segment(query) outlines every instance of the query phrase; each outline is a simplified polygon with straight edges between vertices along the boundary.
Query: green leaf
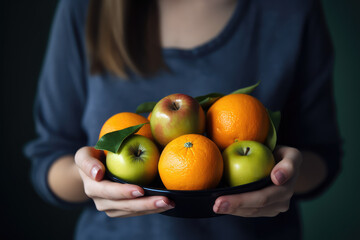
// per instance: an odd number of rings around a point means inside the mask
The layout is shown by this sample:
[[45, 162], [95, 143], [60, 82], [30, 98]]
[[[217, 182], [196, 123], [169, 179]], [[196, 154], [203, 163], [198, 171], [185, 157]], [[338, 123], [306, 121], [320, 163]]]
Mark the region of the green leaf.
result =
[[277, 141], [277, 130], [280, 123], [281, 114], [280, 111], [274, 112], [271, 111], [267, 109], [268, 114], [270, 122], [270, 126], [269, 130], [268, 135], [265, 141], [265, 145], [269, 147], [271, 150], [272, 151], [275, 149]]
[[274, 112], [268, 109], [268, 112], [269, 116], [273, 123], [276, 130], [277, 132], [280, 124], [281, 117], [281, 113], [280, 111], [276, 111]]
[[195, 98], [203, 108], [205, 110], [211, 106], [214, 102], [224, 95], [220, 93], [211, 93], [206, 95], [195, 97]]
[[113, 132], [111, 132], [106, 134], [99, 139], [94, 148], [100, 150], [104, 150], [109, 151], [115, 153], [117, 153], [125, 139], [134, 134], [143, 126], [149, 123], [145, 123], [134, 126]]
[[239, 89], [229, 94], [240, 94], [238, 93], [244, 94], [248, 94], [252, 93], [255, 88], [259, 86], [260, 82], [259, 80], [257, 83], [251, 86]]
[[141, 104], [137, 107], [136, 112], [137, 113], [144, 113], [151, 112], [157, 103], [158, 102], [146, 102]]
[[[216, 101], [220, 98], [226, 95], [219, 93], [211, 93], [206, 95], [195, 97], [195, 98], [200, 104], [204, 110], [206, 110]], [[255, 84], [251, 86], [239, 89], [229, 94], [234, 94], [238, 93], [249, 94], [260, 84], [260, 81]]]

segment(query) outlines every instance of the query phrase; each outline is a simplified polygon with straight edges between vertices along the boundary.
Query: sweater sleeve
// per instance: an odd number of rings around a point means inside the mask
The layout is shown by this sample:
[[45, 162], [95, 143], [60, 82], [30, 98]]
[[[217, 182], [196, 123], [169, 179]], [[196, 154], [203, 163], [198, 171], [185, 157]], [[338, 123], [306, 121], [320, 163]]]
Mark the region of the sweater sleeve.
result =
[[82, 127], [82, 115], [84, 110], [86, 97], [86, 70], [84, 44], [84, 31], [85, 11], [78, 6], [79, 1], [63, 0], [59, 2], [54, 19], [44, 62], [38, 85], [37, 95], [35, 101], [34, 114], [37, 136], [39, 137], [26, 145], [25, 150], [25, 155], [32, 161], [31, 176], [32, 183], [37, 192], [43, 199], [52, 204], [65, 208], [74, 205], [65, 202], [55, 196], [49, 188], [47, 179], [48, 171], [53, 162], [63, 155], [73, 155], [82, 146], [86, 145], [86, 135]]
[[282, 121], [279, 131], [279, 143], [296, 147], [302, 150], [310, 150], [320, 155], [326, 162], [328, 174], [323, 184], [309, 193], [297, 196], [299, 198], [312, 198], [324, 192], [336, 178], [341, 168], [342, 142], [339, 132], [337, 122], [332, 80], [333, 68], [333, 48], [322, 10], [320, 1], [315, 0], [313, 5], [308, 15], [307, 21], [304, 26], [304, 31], [302, 44], [299, 56], [295, 79], [297, 83], [292, 87], [294, 88], [283, 112]]

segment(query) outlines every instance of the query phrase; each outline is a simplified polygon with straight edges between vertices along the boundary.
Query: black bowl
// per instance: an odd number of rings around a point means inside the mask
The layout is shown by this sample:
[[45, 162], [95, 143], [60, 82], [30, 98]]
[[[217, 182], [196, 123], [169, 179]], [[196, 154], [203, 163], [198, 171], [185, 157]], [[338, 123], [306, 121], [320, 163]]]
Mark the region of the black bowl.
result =
[[[169, 190], [166, 189], [161, 182], [160, 178], [158, 178], [148, 187], [141, 186], [144, 190], [146, 196], [166, 196], [175, 203], [175, 208], [161, 213], [161, 214], [174, 217], [187, 218], [207, 218], [221, 216], [220, 214], [216, 214], [213, 210], [213, 206], [216, 200], [219, 196], [226, 195], [236, 194], [258, 190], [272, 184], [270, 176], [258, 181], [238, 186], [232, 187], [226, 186], [222, 181], [217, 188], [206, 190], [191, 191]], [[107, 175], [110, 180], [121, 183], [127, 183], [127, 182], [116, 177], [107, 170]]]

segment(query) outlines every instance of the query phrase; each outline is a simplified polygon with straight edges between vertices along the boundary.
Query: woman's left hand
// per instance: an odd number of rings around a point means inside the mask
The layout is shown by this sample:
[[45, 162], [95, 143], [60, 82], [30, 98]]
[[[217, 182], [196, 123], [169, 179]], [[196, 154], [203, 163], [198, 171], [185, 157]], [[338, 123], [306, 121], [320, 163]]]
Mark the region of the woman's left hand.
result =
[[227, 214], [245, 217], [272, 217], [277, 215], [282, 212], [286, 212], [289, 208], [290, 200], [294, 193], [294, 189], [297, 178], [299, 174], [302, 158], [300, 151], [294, 148], [282, 146], [277, 148], [274, 152], [275, 159], [279, 160], [277, 164], [274, 167], [271, 173], [271, 180], [275, 184], [257, 191], [250, 192], [239, 194], [221, 196], [217, 198], [213, 207], [213, 212], [220, 214]]

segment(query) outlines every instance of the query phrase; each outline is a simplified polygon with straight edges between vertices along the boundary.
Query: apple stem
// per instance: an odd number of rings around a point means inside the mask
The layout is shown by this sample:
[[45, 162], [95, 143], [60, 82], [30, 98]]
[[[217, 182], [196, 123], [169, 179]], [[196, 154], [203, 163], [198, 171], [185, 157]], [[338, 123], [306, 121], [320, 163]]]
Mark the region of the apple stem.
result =
[[179, 108], [180, 108], [176, 102], [174, 102], [172, 103], [173, 109], [174, 110], [179, 110]]
[[243, 155], [247, 155], [250, 150], [250, 148], [248, 146], [245, 151], [245, 154]]
[[136, 157], [140, 157], [142, 153], [142, 150], [140, 149], [138, 149], [138, 151], [136, 155]]

